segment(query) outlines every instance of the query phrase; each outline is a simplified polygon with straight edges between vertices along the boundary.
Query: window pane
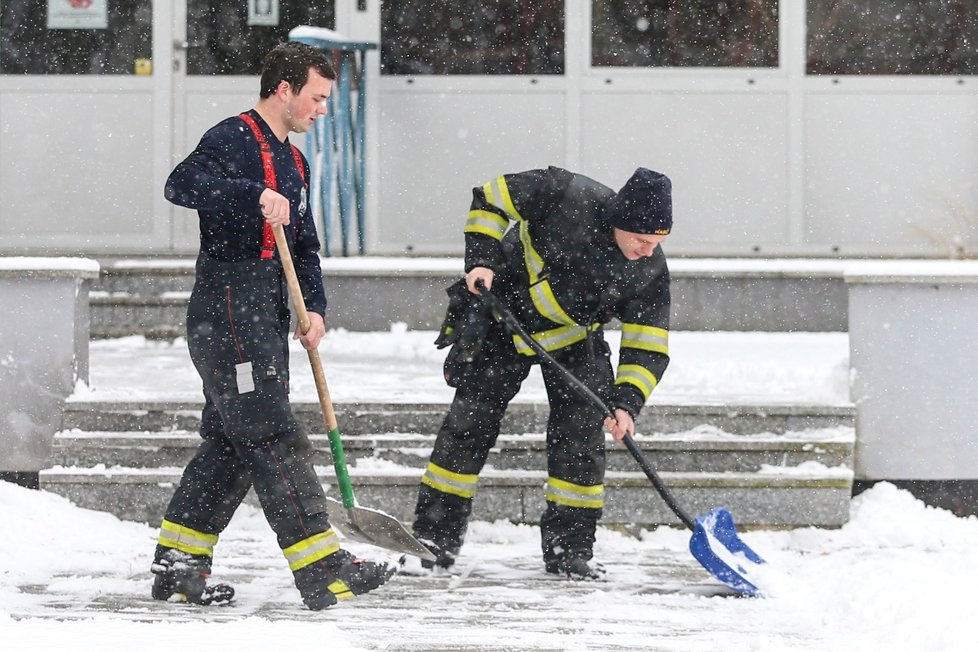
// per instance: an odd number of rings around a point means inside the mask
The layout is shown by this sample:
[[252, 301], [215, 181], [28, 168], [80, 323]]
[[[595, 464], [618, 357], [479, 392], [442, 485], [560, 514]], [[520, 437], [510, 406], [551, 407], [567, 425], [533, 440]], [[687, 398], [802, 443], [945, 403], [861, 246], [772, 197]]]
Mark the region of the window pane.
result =
[[144, 75], [151, 71], [152, 42], [152, 0], [115, 0], [108, 2], [107, 29], [47, 29], [48, 0], [3, 0], [0, 4], [0, 30], [3, 34], [0, 49], [0, 73], [9, 74], [134, 74], [137, 70]]
[[463, 74], [493, 75], [497, 74], [520, 75], [562, 74], [564, 69], [564, 0], [536, 0], [532, 2], [517, 0], [458, 0], [451, 2], [424, 0], [384, 0], [381, 6], [381, 71], [387, 75], [440, 75]]
[[226, 0], [187, 0], [187, 31], [189, 47], [187, 55], [187, 73], [191, 75], [260, 75], [262, 59], [275, 45], [288, 40], [289, 31], [302, 24], [333, 29], [335, 25], [335, 0], [280, 0], [278, 25], [248, 25], [248, 3], [244, 1], [230, 2]]
[[807, 19], [808, 41], [807, 72], [811, 74], [846, 74], [879, 75], [914, 74], [978, 74], [978, 3], [971, 0], [808, 0]]
[[778, 0], [592, 0], [592, 66], [624, 67], [778, 67]]

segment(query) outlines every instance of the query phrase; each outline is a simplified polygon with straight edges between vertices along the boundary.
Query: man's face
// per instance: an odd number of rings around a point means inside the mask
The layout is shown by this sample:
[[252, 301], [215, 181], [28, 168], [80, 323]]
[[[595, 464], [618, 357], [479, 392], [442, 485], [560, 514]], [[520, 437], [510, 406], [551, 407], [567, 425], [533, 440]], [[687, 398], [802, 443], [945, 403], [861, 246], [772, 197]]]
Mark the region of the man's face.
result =
[[615, 228], [613, 230], [615, 241], [624, 256], [629, 260], [637, 260], [641, 258], [651, 256], [654, 250], [668, 236], [662, 235], [644, 234], [634, 233]]
[[308, 131], [312, 126], [316, 118], [327, 113], [327, 101], [331, 92], [332, 82], [318, 73], [314, 68], [310, 68], [307, 82], [297, 94], [289, 91], [286, 110], [290, 131], [301, 133]]

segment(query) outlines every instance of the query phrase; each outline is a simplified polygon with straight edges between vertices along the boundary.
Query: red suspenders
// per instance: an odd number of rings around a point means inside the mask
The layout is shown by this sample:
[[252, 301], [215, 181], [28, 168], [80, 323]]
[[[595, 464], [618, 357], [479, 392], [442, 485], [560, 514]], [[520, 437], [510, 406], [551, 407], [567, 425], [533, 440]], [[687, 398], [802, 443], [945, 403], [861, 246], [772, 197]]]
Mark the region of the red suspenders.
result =
[[[242, 113], [239, 117], [250, 127], [259, 145], [263, 167], [266, 187], [277, 191], [277, 184], [271, 149], [255, 119], [249, 113]], [[266, 220], [264, 225], [261, 254], [261, 259], [269, 259], [274, 256], [275, 246], [274, 232]], [[306, 176], [301, 155], [298, 149], [293, 144], [291, 147], [293, 156], [303, 182], [305, 184]]]

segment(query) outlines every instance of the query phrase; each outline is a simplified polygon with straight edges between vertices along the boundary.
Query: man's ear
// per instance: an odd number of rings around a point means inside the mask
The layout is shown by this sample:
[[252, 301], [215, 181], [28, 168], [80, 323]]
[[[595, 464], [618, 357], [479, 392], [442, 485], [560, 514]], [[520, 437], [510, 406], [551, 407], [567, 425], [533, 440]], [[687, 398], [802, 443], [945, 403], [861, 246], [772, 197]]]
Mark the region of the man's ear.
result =
[[279, 83], [275, 90], [275, 94], [278, 95], [281, 93], [288, 93], [291, 89], [291, 84], [285, 80], [279, 82]]

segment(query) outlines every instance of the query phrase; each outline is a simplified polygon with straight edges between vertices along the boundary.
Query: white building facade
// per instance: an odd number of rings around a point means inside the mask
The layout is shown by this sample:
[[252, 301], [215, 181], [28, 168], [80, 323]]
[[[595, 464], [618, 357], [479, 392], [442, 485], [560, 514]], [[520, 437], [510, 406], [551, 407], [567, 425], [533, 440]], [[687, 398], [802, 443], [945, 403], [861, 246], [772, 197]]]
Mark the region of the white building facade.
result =
[[471, 188], [505, 172], [555, 165], [585, 173], [617, 189], [638, 165], [662, 171], [673, 179], [675, 223], [669, 255], [971, 257], [978, 251], [978, 5], [970, 0], [519, 0], [432, 2], [428, 0], [93, 0], [1, 0], [0, 10], [0, 254], [185, 255], [197, 251], [196, 215], [163, 200], [165, 176], [214, 122], [254, 106], [261, 55], [298, 25], [316, 25], [381, 45], [366, 56], [366, 244], [370, 254], [459, 255]]

